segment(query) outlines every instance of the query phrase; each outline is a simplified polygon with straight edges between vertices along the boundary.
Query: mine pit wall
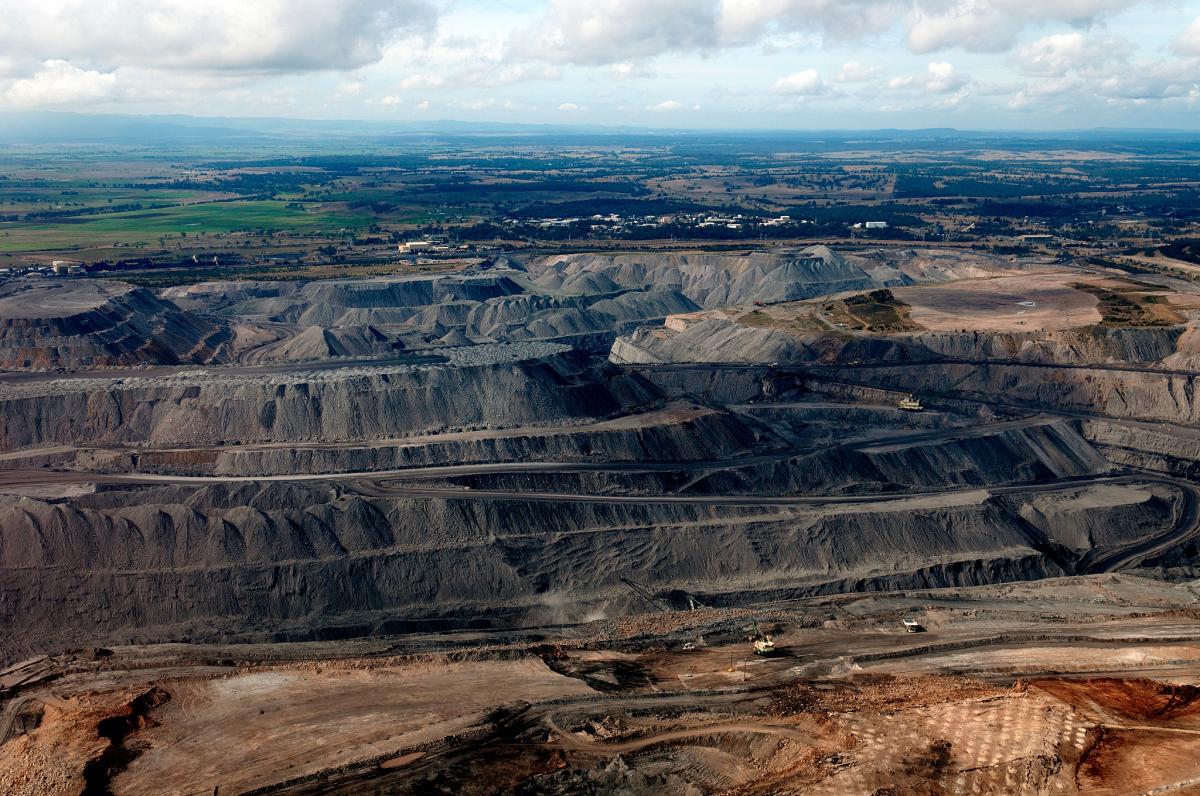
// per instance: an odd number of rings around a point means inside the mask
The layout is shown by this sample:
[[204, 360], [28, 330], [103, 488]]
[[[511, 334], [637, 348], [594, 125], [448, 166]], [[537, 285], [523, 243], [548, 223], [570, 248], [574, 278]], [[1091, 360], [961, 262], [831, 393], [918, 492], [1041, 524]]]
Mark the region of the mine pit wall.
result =
[[1151, 364], [1162, 361], [1177, 352], [1185, 327], [1139, 328], [1110, 328], [1094, 326], [1084, 328], [1050, 332], [1005, 333], [999, 332], [919, 332], [908, 336], [912, 342], [939, 355], [951, 358], [978, 360], [1020, 360], [1035, 363], [1060, 364], [1092, 364], [1114, 362], [1120, 363]]
[[792, 428], [803, 427], [825, 427], [837, 433], [833, 444], [845, 439], [847, 429], [856, 432], [862, 429], [910, 428], [927, 430], [946, 429], [966, 425], [962, 418], [940, 411], [906, 412], [891, 405], [868, 405], [847, 403], [841, 406], [823, 402], [809, 408], [802, 403], [757, 403], [738, 406], [735, 410], [742, 415]]
[[[542, 501], [344, 497], [328, 488], [280, 484], [113, 489], [79, 497], [70, 503], [0, 496], [0, 625], [11, 629], [0, 642], [0, 661], [87, 643], [179, 641], [261, 641], [358, 635], [427, 627], [483, 626], [502, 627], [581, 621], [632, 607], [620, 576], [651, 584], [656, 590], [681, 589], [734, 606], [765, 595], [983, 584], [1060, 575], [1065, 570], [1045, 549], [1046, 538], [1009, 506], [980, 496], [926, 507], [864, 506], [839, 511], [781, 507], [726, 507], [694, 504], [613, 504]], [[1130, 508], [1122, 504], [1113, 519], [1128, 519]]]
[[1163, 486], [1145, 488], [1109, 487], [1088, 488], [1073, 492], [1006, 498], [1001, 500], [1050, 540], [1080, 554], [1093, 550], [1112, 550], [1132, 538], [1149, 537], [1170, 528], [1181, 500], [1179, 491]]
[[[569, 345], [573, 350], [599, 356], [607, 356], [617, 338], [618, 331], [604, 331], [602, 332], [584, 332], [560, 335], [553, 337], [554, 341]], [[638, 320], [628, 322], [629, 326], [641, 325], [646, 321]]]
[[590, 495], [658, 496], [680, 492], [698, 478], [695, 472], [682, 465], [678, 470], [663, 470], [651, 472], [631, 472], [615, 470], [544, 473], [495, 473], [447, 478], [436, 480], [422, 480], [421, 484], [467, 487], [473, 490], [486, 490], [520, 494], [547, 493], [553, 494]]
[[[898, 406], [898, 402], [912, 393], [905, 390], [828, 380], [811, 374], [801, 380], [805, 391], [835, 399], [861, 403]], [[991, 408], [976, 401], [966, 401], [940, 395], [936, 396], [921, 395], [921, 401], [930, 407], [968, 417], [975, 416], [980, 420], [986, 422], [996, 419], [996, 413]], [[911, 415], [908, 422], [913, 422]]]
[[130, 380], [120, 385], [48, 386], [27, 394], [19, 388], [0, 389], [0, 451], [57, 445], [176, 445], [184, 447], [243, 442], [350, 441], [434, 433], [467, 428], [501, 428], [598, 419], [627, 412], [659, 400], [645, 382], [621, 374], [596, 372], [586, 358], [565, 355], [508, 364], [450, 367], [418, 367], [377, 374], [283, 380], [251, 377], [211, 378], [191, 383], [168, 380]]
[[945, 358], [1002, 364], [1015, 361], [1051, 365], [1076, 365], [1186, 363], [1195, 357], [1197, 343], [1194, 331], [1181, 326], [1154, 328], [1116, 328], [1092, 327], [1054, 332], [1005, 333], [1001, 332], [909, 332], [883, 336], [852, 335], [835, 331], [811, 332], [797, 336], [781, 330], [745, 325], [729, 319], [711, 318], [691, 324], [681, 331], [663, 331], [644, 327], [616, 339], [609, 358], [616, 363], [693, 362], [793, 363], [819, 362], [828, 364], [937, 362]]
[[631, 416], [630, 426], [532, 431], [515, 430], [465, 439], [400, 439], [388, 444], [306, 447], [284, 444], [268, 448], [203, 448], [170, 450], [94, 449], [31, 451], [26, 455], [0, 460], [0, 471], [51, 465], [86, 471], [112, 473], [145, 473], [186, 476], [271, 476], [275, 475], [360, 472], [441, 466], [539, 461], [548, 462], [689, 462], [732, 458], [754, 449], [758, 441], [755, 432], [731, 413], [705, 410], [700, 415], [674, 420], [657, 415], [648, 415], [644, 426], [636, 425], [638, 415]]
[[717, 472], [697, 483], [691, 491], [707, 494], [743, 493], [826, 494], [859, 494], [877, 492], [897, 492], [1041, 482], [1106, 474], [1112, 466], [1080, 436], [1073, 421], [1059, 420], [977, 436], [964, 436], [908, 445], [902, 444], [860, 448], [831, 448], [785, 461]]
[[959, 587], [1037, 580], [1060, 577], [1066, 574], [1056, 563], [1041, 553], [1032, 553], [1025, 555], [1008, 555], [991, 558], [939, 563], [898, 574], [852, 577], [813, 584], [795, 585], [782, 585], [772, 588], [753, 587], [730, 592], [704, 593], [705, 603], [714, 607], [735, 607], [762, 602], [820, 596], [858, 593], [891, 592]]
[[[917, 392], [927, 405], [966, 414], [976, 413], [985, 420], [994, 418], [994, 411], [983, 402], [999, 399], [1025, 405], [1030, 409], [1045, 408], [1113, 415], [1113, 419], [1083, 417], [1077, 422], [1080, 435], [1111, 463], [1195, 480], [1200, 478], [1200, 432], [1181, 431], [1177, 426], [1196, 423], [1193, 377], [1169, 374], [1071, 368], [1056, 372], [1045, 367], [939, 365], [928, 368], [933, 378], [922, 380], [905, 368], [879, 373], [879, 369], [839, 370], [837, 378], [887, 381], [887, 388], [829, 382], [812, 376], [805, 385], [809, 390], [836, 397], [873, 402], [892, 401], [909, 392]], [[960, 380], [957, 391], [976, 396], [973, 400], [960, 400], [937, 392]], [[989, 395], [981, 391], [986, 383], [1004, 383], [1005, 392]], [[1044, 390], [1035, 381], [1054, 373], [1050, 387]], [[1129, 402], [1113, 391], [1119, 387], [1136, 397]], [[975, 371], [1005, 371], [1000, 376]], [[1122, 416], [1135, 421], [1136, 425], [1120, 422]], [[1071, 380], [1073, 375], [1081, 381], [1077, 384]]]
[[704, 307], [717, 308], [755, 301], [790, 301], [849, 290], [858, 290], [904, 283], [905, 279], [896, 271], [879, 280], [853, 264], [836, 257], [758, 253], [745, 255], [651, 253], [593, 253], [555, 256], [528, 260], [527, 269], [537, 284], [556, 289], [585, 274], [606, 279], [623, 288], [642, 289], [675, 286], [691, 300]]
[[506, 436], [468, 440], [373, 447], [327, 449], [277, 448], [266, 450], [224, 450], [217, 453], [213, 470], [218, 475], [274, 474], [361, 471], [440, 466], [448, 462], [459, 464], [540, 461], [582, 462], [679, 461], [721, 459], [752, 449], [755, 443], [754, 433], [730, 415], [712, 412], [685, 421], [635, 428]]
[[679, 398], [692, 398], [720, 404], [735, 404], [759, 401], [779, 400], [798, 393], [803, 390], [803, 379], [797, 376], [750, 371], [726, 370], [721, 368], [688, 370], [657, 369], [653, 367], [636, 369], [637, 375], [668, 396]]
[[1096, 413], [1118, 418], [1153, 420], [1200, 426], [1200, 404], [1196, 399], [1196, 376], [1141, 371], [1002, 364], [932, 364], [919, 367], [838, 368], [830, 370], [830, 377], [864, 385], [925, 395], [957, 397], [988, 403], [1000, 400], [1032, 408], [1054, 408]]
[[211, 362], [220, 359], [220, 350], [232, 335], [226, 327], [184, 311], [141, 287], [122, 291], [105, 288], [111, 292], [98, 305], [77, 313], [60, 317], [0, 319], [0, 367], [15, 369], [38, 369], [135, 365], [149, 363], [166, 364]]
[[1120, 465], [1158, 472], [1191, 480], [1200, 480], [1200, 433], [1181, 433], [1180, 429], [1167, 426], [1159, 428], [1146, 424], [1131, 426], [1104, 419], [1090, 419], [1082, 422], [1082, 433], [1108, 460]]

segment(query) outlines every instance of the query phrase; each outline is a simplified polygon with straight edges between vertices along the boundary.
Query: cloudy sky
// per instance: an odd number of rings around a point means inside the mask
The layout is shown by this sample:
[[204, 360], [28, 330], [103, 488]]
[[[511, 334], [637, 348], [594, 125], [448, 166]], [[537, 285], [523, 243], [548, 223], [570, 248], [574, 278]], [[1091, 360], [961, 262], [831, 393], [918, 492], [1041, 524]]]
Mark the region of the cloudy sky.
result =
[[950, 126], [965, 128], [1075, 128], [1097, 126], [1200, 128], [1200, 0], [491, 0], [0, 0], [0, 108], [318, 118], [421, 120], [446, 119], [710, 128], [859, 128]]

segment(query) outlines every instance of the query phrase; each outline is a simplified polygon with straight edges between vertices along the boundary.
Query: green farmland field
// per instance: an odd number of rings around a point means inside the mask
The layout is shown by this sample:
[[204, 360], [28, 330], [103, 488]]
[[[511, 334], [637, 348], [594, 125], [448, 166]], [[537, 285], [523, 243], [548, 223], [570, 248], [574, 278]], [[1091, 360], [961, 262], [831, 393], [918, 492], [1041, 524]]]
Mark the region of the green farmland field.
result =
[[61, 219], [45, 223], [0, 223], [0, 252], [8, 253], [65, 250], [104, 246], [119, 242], [123, 245], [155, 242], [164, 235], [228, 233], [269, 229], [293, 232], [356, 230], [369, 226], [373, 220], [370, 215], [337, 210], [307, 210], [290, 208], [282, 201], [261, 200], [219, 202]]

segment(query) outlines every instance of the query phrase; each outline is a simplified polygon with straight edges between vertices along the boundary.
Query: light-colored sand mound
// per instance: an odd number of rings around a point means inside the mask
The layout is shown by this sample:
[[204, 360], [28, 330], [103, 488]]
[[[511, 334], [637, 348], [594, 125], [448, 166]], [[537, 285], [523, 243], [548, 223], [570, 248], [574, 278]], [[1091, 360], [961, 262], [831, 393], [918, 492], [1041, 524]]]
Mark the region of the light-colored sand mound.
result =
[[893, 289], [896, 298], [911, 306], [910, 319], [929, 330], [944, 331], [970, 330], [987, 331], [1016, 331], [1061, 330], [1096, 324], [1101, 321], [1097, 296], [1070, 286], [1081, 281], [1079, 274], [1033, 274], [989, 279], [973, 279], [942, 285], [931, 285]]

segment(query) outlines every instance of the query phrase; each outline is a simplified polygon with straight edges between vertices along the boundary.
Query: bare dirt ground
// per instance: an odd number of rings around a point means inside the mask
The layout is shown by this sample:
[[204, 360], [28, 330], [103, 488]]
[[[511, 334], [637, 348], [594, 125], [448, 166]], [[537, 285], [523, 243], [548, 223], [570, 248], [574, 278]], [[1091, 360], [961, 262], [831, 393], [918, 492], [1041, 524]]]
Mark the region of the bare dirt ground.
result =
[[[1143, 793], [1200, 778], [1200, 629], [1193, 590], [1129, 574], [898, 594], [849, 594], [733, 610], [714, 609], [628, 616], [559, 630], [417, 636], [359, 642], [214, 648], [183, 646], [117, 648], [97, 661], [76, 656], [31, 664], [39, 681], [4, 694], [4, 720], [37, 713], [0, 748], [0, 790], [17, 794], [77, 794], [87, 782], [103, 782], [114, 794], [301, 793], [569, 793], [645, 793], [824, 794]], [[756, 627], [775, 636], [777, 656], [755, 657], [747, 640]], [[917, 617], [927, 632], [905, 634], [898, 620]], [[124, 735], [99, 735], [112, 721], [124, 721]], [[131, 707], [148, 693], [160, 695], [140, 713]]]
[[[280, 670], [248, 672], [214, 680], [164, 682], [173, 699], [156, 717], [159, 725], [145, 731], [140, 739], [150, 747], [114, 783], [114, 789], [127, 795], [195, 792], [194, 783], [208, 783], [232, 794], [371, 757], [389, 758], [402, 751], [463, 732], [479, 722], [501, 694], [504, 700], [546, 700], [594, 694], [583, 682], [551, 672], [537, 657], [520, 660], [452, 663], [444, 660], [360, 668], [353, 663], [301, 666]], [[167, 786], [181, 769], [189, 770], [188, 782]]]
[[111, 692], [93, 696], [82, 696], [65, 701], [41, 698], [41, 722], [35, 732], [12, 738], [0, 748], [0, 791], [11, 796], [42, 796], [46, 794], [78, 794], [84, 791], [84, 769], [88, 761], [98, 757], [109, 744], [94, 731], [99, 721], [120, 711], [121, 694]]
[[910, 319], [926, 329], [937, 331], [955, 331], [963, 329], [995, 331], [1050, 331], [1074, 328], [1099, 323], [1101, 318], [1096, 297], [1070, 286], [1081, 281], [1080, 275], [1076, 272], [1032, 274], [999, 278], [966, 280], [943, 285], [898, 288], [893, 291], [897, 298], [911, 306]]
[[694, 323], [715, 318], [731, 319], [745, 325], [776, 329], [799, 335], [830, 330], [866, 331], [884, 334], [927, 331], [950, 332], [1052, 332], [1098, 325], [1167, 326], [1183, 323], [1200, 302], [1199, 297], [1135, 280], [1041, 264], [1027, 271], [984, 272], [942, 283], [890, 288], [886, 291], [848, 293], [808, 300], [679, 315], [668, 318], [664, 333], [684, 331]]

